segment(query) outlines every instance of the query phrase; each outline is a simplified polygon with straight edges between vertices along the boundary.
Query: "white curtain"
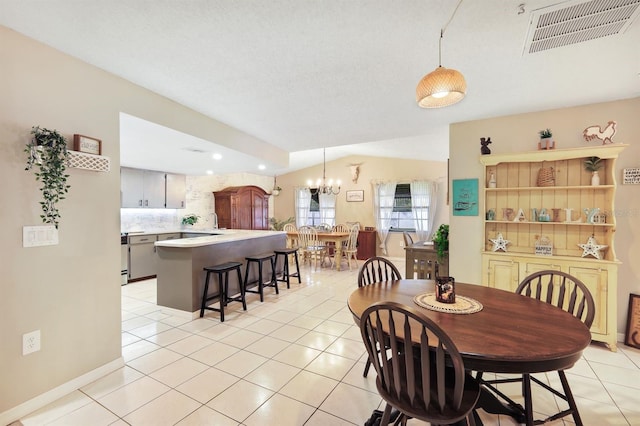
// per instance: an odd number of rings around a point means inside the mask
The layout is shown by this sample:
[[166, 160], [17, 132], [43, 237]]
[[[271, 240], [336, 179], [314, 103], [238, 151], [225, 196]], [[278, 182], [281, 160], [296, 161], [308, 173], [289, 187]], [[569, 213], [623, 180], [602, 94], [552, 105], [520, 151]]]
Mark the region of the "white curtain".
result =
[[437, 187], [435, 183], [430, 181], [415, 181], [410, 183], [411, 201], [413, 217], [418, 241], [427, 241], [431, 235], [433, 227], [433, 223], [435, 216], [437, 195]]
[[310, 212], [311, 196], [310, 190], [307, 188], [296, 188], [295, 193], [295, 218], [297, 227], [306, 226]]
[[335, 224], [336, 204], [336, 195], [332, 194], [324, 194], [320, 193], [318, 196], [319, 201], [320, 219], [321, 224], [329, 224], [332, 228]]
[[380, 247], [385, 255], [387, 254], [386, 241], [389, 231], [395, 196], [396, 182], [391, 182], [389, 183], [374, 183], [374, 215], [377, 227], [377, 231], [381, 241]]

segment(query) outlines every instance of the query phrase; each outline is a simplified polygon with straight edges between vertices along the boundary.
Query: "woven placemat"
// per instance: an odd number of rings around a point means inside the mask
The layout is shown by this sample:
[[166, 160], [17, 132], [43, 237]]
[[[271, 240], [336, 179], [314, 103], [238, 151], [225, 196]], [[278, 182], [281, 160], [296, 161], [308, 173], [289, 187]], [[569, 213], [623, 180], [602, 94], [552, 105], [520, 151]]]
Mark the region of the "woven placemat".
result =
[[456, 302], [451, 304], [442, 303], [437, 301], [436, 298], [435, 293], [423, 293], [414, 297], [414, 302], [420, 306], [430, 310], [441, 312], [457, 314], [470, 314], [478, 312], [483, 309], [483, 305], [476, 300], [465, 296], [456, 295]]

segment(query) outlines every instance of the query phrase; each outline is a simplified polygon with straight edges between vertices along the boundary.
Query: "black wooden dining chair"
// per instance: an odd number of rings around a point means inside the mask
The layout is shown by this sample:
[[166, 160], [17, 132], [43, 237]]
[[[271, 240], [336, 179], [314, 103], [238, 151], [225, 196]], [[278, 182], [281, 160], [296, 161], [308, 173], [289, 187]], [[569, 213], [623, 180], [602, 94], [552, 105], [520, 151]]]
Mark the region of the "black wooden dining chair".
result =
[[[530, 297], [554, 305], [581, 320], [589, 329], [592, 325], [595, 315], [595, 305], [594, 300], [587, 286], [577, 278], [567, 273], [554, 270], [544, 270], [529, 275], [520, 283], [515, 292], [524, 296]], [[564, 394], [529, 374], [523, 374], [522, 377], [514, 378], [490, 380], [482, 380], [482, 373], [478, 373], [477, 378], [482, 384], [487, 386], [513, 406], [518, 406], [518, 404], [496, 389], [495, 384], [514, 382], [522, 382], [522, 394], [525, 402], [524, 413], [526, 417], [526, 425], [534, 424], [533, 417], [531, 387], [532, 381], [567, 402], [569, 408], [549, 417], [541, 423], [558, 419], [572, 414], [575, 425], [581, 426], [582, 422], [574, 399], [565, 374], [564, 370], [558, 370], [559, 377], [561, 382]]]
[[[360, 323], [361, 334], [371, 362], [377, 373], [376, 384], [379, 394], [387, 402], [380, 424], [388, 425], [392, 408], [399, 410], [401, 417], [393, 424], [406, 424], [407, 418], [413, 418], [439, 425], [453, 423], [466, 420], [468, 424], [475, 425], [473, 411], [479, 398], [480, 390], [479, 383], [465, 371], [464, 362], [453, 341], [436, 323], [414, 308], [394, 302], [378, 302], [368, 307], [361, 316]], [[388, 345], [388, 350], [378, 351], [384, 345]]]
[[[394, 280], [398, 280], [402, 278], [398, 269], [392, 262], [385, 258], [381, 257], [374, 257], [367, 259], [360, 269], [358, 276], [358, 287], [363, 287], [378, 282]], [[371, 364], [370, 360], [368, 358], [363, 373], [363, 377], [367, 377]]]
[[362, 287], [377, 282], [388, 281], [393, 280], [397, 280], [402, 278], [398, 269], [392, 262], [385, 258], [381, 257], [372, 257], [367, 259], [361, 268], [358, 275], [358, 287]]

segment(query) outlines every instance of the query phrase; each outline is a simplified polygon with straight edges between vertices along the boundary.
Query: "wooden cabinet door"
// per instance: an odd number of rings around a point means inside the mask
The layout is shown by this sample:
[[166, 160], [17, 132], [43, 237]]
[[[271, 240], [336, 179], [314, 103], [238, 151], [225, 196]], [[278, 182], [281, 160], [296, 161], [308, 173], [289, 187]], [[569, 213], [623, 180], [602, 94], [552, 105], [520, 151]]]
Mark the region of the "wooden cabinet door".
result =
[[185, 208], [186, 188], [186, 176], [177, 174], [166, 174], [166, 208], [180, 209]]
[[239, 191], [236, 197], [237, 201], [235, 208], [235, 214], [237, 222], [237, 229], [253, 229], [253, 193], [250, 191]]
[[165, 208], [165, 172], [149, 171], [144, 171], [144, 202], [143, 207], [148, 208]]
[[252, 225], [251, 229], [261, 230], [268, 229], [267, 225], [268, 221], [268, 199], [262, 194], [257, 192], [252, 192]]
[[126, 208], [142, 208], [144, 197], [143, 193], [144, 189], [143, 178], [144, 172], [143, 170], [127, 168], [120, 168], [121, 186], [121, 207]]
[[507, 291], [514, 292], [519, 284], [519, 263], [511, 260], [489, 259], [488, 264], [488, 286]]
[[595, 317], [592, 325], [590, 329], [592, 333], [597, 333], [606, 334], [608, 329], [607, 318], [608, 309], [607, 296], [608, 270], [599, 268], [589, 268], [573, 266], [569, 266], [568, 273], [583, 282], [588, 288], [594, 298], [595, 306]]
[[360, 230], [358, 234], [357, 253], [357, 259], [361, 260], [365, 260], [370, 258], [376, 256], [376, 246], [377, 238], [376, 240], [377, 232], [373, 231]]

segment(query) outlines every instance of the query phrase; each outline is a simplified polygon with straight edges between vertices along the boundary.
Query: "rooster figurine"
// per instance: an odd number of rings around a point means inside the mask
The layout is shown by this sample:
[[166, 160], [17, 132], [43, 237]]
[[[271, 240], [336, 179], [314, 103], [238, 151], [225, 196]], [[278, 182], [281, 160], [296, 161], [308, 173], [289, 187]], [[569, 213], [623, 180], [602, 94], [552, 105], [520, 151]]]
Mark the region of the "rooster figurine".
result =
[[590, 141], [595, 138], [601, 140], [603, 145], [609, 143], [613, 143], [612, 139], [616, 132], [617, 121], [609, 121], [607, 127], [603, 130], [597, 125], [592, 126], [588, 127], [583, 131], [583, 135], [586, 141]]

